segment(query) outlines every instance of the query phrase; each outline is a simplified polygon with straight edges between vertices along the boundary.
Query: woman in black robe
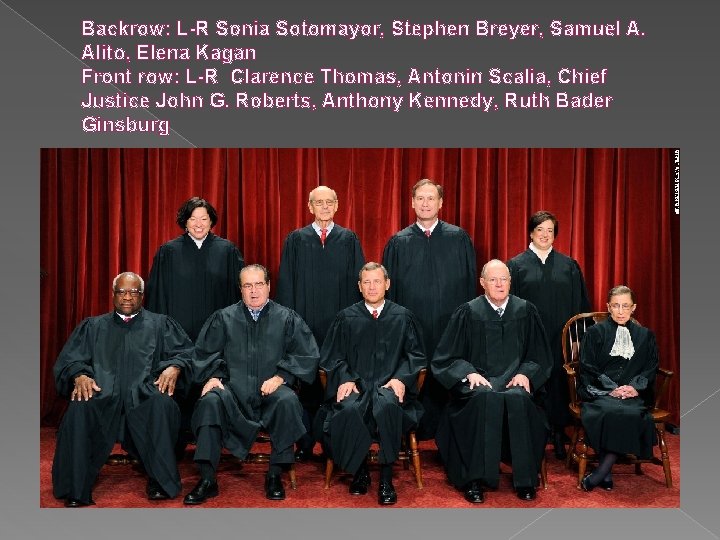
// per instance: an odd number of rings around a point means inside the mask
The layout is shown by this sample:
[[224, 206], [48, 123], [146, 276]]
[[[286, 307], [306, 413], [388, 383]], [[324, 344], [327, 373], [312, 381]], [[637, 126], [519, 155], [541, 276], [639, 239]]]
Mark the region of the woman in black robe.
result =
[[606, 320], [589, 328], [581, 343], [579, 395], [582, 399], [581, 419], [591, 446], [598, 452], [599, 464], [596, 470], [582, 479], [581, 488], [588, 492], [598, 485], [607, 490], [613, 489], [611, 470], [619, 454], [633, 454], [641, 458], [651, 458], [655, 434], [651, 412], [654, 398], [653, 393], [656, 372], [658, 365], [658, 350], [653, 332], [630, 319], [636, 307], [634, 294], [630, 288], [621, 285], [610, 290], [607, 305], [610, 317]]
[[561, 339], [562, 330], [567, 320], [575, 315], [589, 310], [588, 294], [583, 276], [578, 263], [573, 259], [553, 249], [553, 242], [558, 233], [558, 220], [551, 212], [539, 211], [530, 217], [527, 227], [531, 242], [528, 249], [508, 261], [511, 277], [511, 293], [533, 303], [538, 309], [553, 354], [553, 368], [551, 376], [546, 385], [547, 394], [543, 404], [552, 430], [555, 455], [558, 459], [565, 459], [565, 428], [570, 422], [568, 407], [569, 400], [566, 375], [563, 366]]

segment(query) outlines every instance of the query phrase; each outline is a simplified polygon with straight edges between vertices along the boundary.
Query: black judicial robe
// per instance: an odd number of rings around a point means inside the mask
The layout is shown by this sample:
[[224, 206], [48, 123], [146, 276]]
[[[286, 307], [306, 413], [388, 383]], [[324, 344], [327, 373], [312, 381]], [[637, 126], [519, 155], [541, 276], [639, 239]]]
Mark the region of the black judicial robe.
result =
[[[74, 379], [83, 374], [93, 378], [102, 390], [87, 401], [71, 401], [59, 429], [53, 468], [53, 491], [57, 498], [74, 498], [89, 504], [92, 486], [100, 469], [111, 452], [116, 440], [120, 440], [124, 448], [137, 452], [148, 474], [155, 478], [169, 495], [174, 496], [180, 492], [180, 480], [175, 461], [174, 447], [180, 423], [180, 411], [171, 397], [161, 394], [153, 383], [164, 369], [170, 366], [181, 367], [178, 385], [189, 373], [192, 357], [192, 343], [180, 325], [170, 317], [142, 310], [127, 324], [114, 312], [86, 319], [78, 325], [63, 348], [54, 366], [57, 394], [69, 398], [74, 386]], [[124, 430], [126, 422], [131, 438]]]
[[[416, 223], [396, 233], [388, 242], [383, 252], [383, 264], [389, 272], [391, 283], [387, 298], [411, 310], [417, 318], [422, 328], [428, 364], [432, 358], [436, 346], [454, 310], [463, 303], [476, 297], [477, 278], [476, 253], [469, 235], [463, 229], [439, 220], [432, 234], [428, 239]], [[432, 374], [428, 373], [421, 400], [426, 411], [417, 435], [422, 439], [433, 438], [447, 393], [434, 379]]]
[[191, 421], [194, 434], [202, 425], [219, 425], [223, 438], [223, 446], [240, 459], [245, 459], [261, 425], [266, 428], [276, 449], [286, 449], [307, 431], [302, 422], [302, 412], [298, 400], [297, 409], [285, 426], [272, 422], [276, 412], [272, 406], [263, 406], [260, 388], [264, 381], [279, 374], [290, 388], [299, 380], [310, 384], [316, 376], [319, 357], [317, 345], [309, 328], [297, 313], [269, 300], [257, 321], [253, 320], [245, 304], [241, 302], [215, 312], [206, 322], [201, 330], [195, 345], [195, 383], [202, 384], [214, 376], [222, 379], [224, 390], [214, 389], [220, 396], [225, 415], [218, 417], [200, 417], [195, 413]]
[[233, 243], [210, 232], [199, 250], [188, 232], [160, 246], [155, 256], [146, 288], [145, 298], [146, 306], [150, 311], [169, 315], [178, 321], [194, 342], [202, 326], [208, 317], [216, 310], [233, 304], [239, 301], [239, 273], [244, 265], [243, 256], [239, 250]]
[[355, 233], [335, 223], [327, 238], [323, 248], [319, 237], [311, 225], [291, 232], [285, 239], [282, 251], [276, 291], [276, 302], [297, 312], [309, 326], [318, 344], [322, 344], [328, 329], [338, 312], [361, 299], [358, 286], [359, 272], [365, 261], [358, 237]]
[[[393, 463], [397, 458], [403, 433], [416, 426], [422, 414], [422, 408], [417, 399], [417, 374], [426, 364], [420, 327], [414, 315], [404, 307], [386, 300], [379, 317], [374, 319], [362, 300], [338, 313], [329, 331], [321, 352], [320, 367], [327, 372], [326, 402], [323, 426], [323, 439], [329, 453], [341, 468], [354, 473], [364, 460], [374, 437], [377, 436], [380, 443], [380, 463]], [[340, 385], [353, 380], [361, 393], [353, 394], [336, 404], [336, 394]], [[380, 388], [393, 378], [400, 380], [407, 387], [402, 405], [391, 389]], [[355, 408], [351, 413], [342, 410], [349, 407]]]
[[[656, 371], [659, 365], [657, 345], [653, 332], [633, 322], [627, 323], [635, 351], [634, 355], [628, 360], [619, 356], [610, 356], [618, 325], [609, 317], [607, 320], [590, 327], [583, 338], [581, 346], [579, 394], [583, 401], [581, 409], [581, 419], [591, 445], [594, 449], [633, 454], [641, 458], [651, 458], [655, 436], [654, 425], [650, 411], [653, 406]], [[608, 395], [616, 386], [630, 385], [638, 391], [639, 397], [626, 399], [615, 398]]]
[[[512, 460], [514, 486], [519, 487], [533, 487], [537, 485], [537, 477], [543, 456], [546, 438], [545, 416], [533, 401], [550, 375], [552, 358], [539, 314], [534, 305], [510, 294], [504, 315], [500, 318], [483, 295], [462, 305], [455, 311], [437, 348], [432, 363], [432, 369], [438, 381], [451, 392], [451, 399], [437, 432], [436, 441], [450, 480], [457, 488], [472, 480], [481, 480], [491, 487], [497, 487], [500, 461], [508, 458]], [[475, 371], [491, 382], [492, 390], [484, 386], [470, 390], [467, 382], [461, 381]], [[530, 381], [531, 395], [520, 387], [504, 388], [515, 374], [525, 374]], [[503, 426], [507, 426], [508, 439], [503, 441]]]
[[540, 259], [530, 248], [508, 261], [508, 266], [511, 276], [511, 293], [532, 303], [537, 307], [546, 332], [553, 357], [553, 370], [546, 386], [547, 391], [544, 407], [552, 425], [561, 426], [567, 425], [570, 420], [568, 407], [569, 399], [566, 374], [563, 367], [561, 335], [564, 325], [574, 315], [589, 311], [590, 307], [587, 290], [582, 273], [578, 264], [575, 260], [553, 249], [548, 255], [544, 265]]

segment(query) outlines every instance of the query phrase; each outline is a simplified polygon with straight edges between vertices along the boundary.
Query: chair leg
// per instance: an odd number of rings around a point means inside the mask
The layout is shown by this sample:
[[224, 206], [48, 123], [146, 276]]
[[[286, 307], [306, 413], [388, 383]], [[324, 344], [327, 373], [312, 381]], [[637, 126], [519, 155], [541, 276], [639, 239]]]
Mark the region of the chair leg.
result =
[[577, 444], [578, 438], [579, 427], [576, 425], [574, 425], [571, 440], [567, 454], [566, 459], [566, 467], [570, 468], [573, 460], [573, 456], [575, 452], [575, 445]]
[[577, 441], [577, 446], [579, 449], [579, 453], [575, 455], [575, 459], [577, 460], [578, 464], [578, 475], [577, 484], [580, 488], [580, 483], [585, 474], [587, 465], [587, 452], [588, 448], [585, 440], [584, 429], [580, 426], [578, 430]]
[[544, 456], [541, 465], [541, 478], [543, 489], [547, 489], [548, 487], [547, 476], [547, 465], [545, 457]]
[[658, 438], [658, 442], [660, 449], [662, 458], [662, 462], [665, 478], [667, 488], [673, 488], [669, 456], [666, 443], [664, 437], [664, 426], [656, 424], [656, 430]]
[[334, 464], [333, 460], [329, 458], [326, 459], [325, 476], [325, 486], [324, 484], [325, 489], [329, 489], [331, 477], [333, 472]]
[[289, 472], [290, 484], [292, 489], [295, 490], [297, 489], [296, 475], [295, 464], [293, 463], [291, 464], [290, 465]]
[[414, 431], [411, 431], [408, 436], [409, 442], [409, 452], [412, 463], [418, 489], [423, 489], [423, 482], [421, 464], [420, 456], [417, 444], [416, 435]]

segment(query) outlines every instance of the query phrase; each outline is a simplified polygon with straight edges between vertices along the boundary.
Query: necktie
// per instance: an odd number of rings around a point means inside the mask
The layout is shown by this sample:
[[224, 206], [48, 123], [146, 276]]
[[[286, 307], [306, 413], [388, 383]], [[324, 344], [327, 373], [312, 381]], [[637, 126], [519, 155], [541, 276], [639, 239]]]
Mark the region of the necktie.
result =
[[377, 310], [373, 310], [372, 314], [374, 319], [377, 319], [378, 317], [378, 312]]
[[261, 311], [251, 310], [251, 315], [254, 321], [257, 322], [258, 319]]
[[428, 239], [431, 235], [431, 232], [428, 228], [428, 230], [425, 230], [425, 234]]
[[324, 228], [322, 229], [321, 230], [321, 238], [320, 236], [322, 246], [324, 247], [327, 235], [327, 230], [328, 229]]
[[132, 317], [124, 316], [123, 315], [123, 320], [125, 323], [129, 323], [132, 319]]
[[497, 310], [496, 310], [499, 316], [502, 317], [504, 310], [503, 308], [497, 308]]

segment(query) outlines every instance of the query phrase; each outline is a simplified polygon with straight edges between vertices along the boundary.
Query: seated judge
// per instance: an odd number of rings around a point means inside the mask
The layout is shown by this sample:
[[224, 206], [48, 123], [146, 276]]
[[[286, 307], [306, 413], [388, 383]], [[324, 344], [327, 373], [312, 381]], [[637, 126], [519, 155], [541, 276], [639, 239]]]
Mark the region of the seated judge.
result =
[[181, 484], [173, 449], [176, 442], [180, 425], [180, 411], [172, 396], [180, 382], [177, 378], [189, 368], [192, 357], [192, 343], [179, 324], [168, 316], [152, 313], [142, 309], [144, 284], [141, 277], [131, 272], [123, 272], [113, 280], [112, 290], [114, 310], [104, 315], [87, 318], [78, 325], [63, 348], [54, 366], [57, 393], [70, 398], [70, 403], [59, 428], [52, 472], [54, 497], [65, 499], [66, 507], [79, 507], [93, 504], [92, 488], [102, 466], [109, 456], [117, 440], [129, 454], [139, 458], [148, 476], [146, 493], [150, 500], [160, 500], [174, 497], [180, 492]]
[[317, 345], [311, 331], [297, 313], [269, 300], [270, 282], [266, 268], [257, 263], [243, 268], [239, 274], [242, 302], [214, 312], [202, 328], [195, 345], [195, 381], [204, 384], [190, 423], [197, 442], [194, 460], [199, 469], [200, 479], [184, 500], [184, 504], [199, 504], [219, 494], [216, 472], [223, 446], [239, 459], [246, 457], [260, 428], [267, 430], [272, 441], [269, 467], [265, 480], [265, 494], [269, 500], [285, 500], [285, 491], [280, 475], [282, 470], [294, 461], [293, 445], [306, 431], [302, 421], [302, 408], [293, 387], [298, 380], [311, 384], [316, 374], [319, 356]]
[[463, 491], [467, 502], [480, 503], [484, 502], [484, 489], [498, 487], [500, 461], [512, 463], [513, 484], [518, 497], [523, 500], [534, 500], [548, 430], [544, 414], [536, 403], [536, 397], [549, 376], [552, 366], [552, 357], [538, 311], [532, 303], [509, 294], [510, 276], [507, 266], [499, 260], [491, 260], [482, 268], [480, 283], [486, 293], [460, 306], [454, 313], [437, 347], [432, 362], [432, 369], [439, 382], [450, 391], [451, 397], [437, 433], [436, 442], [451, 483]]
[[612, 468], [619, 454], [633, 454], [641, 458], [648, 458], [652, 456], [655, 434], [653, 418], [650, 412], [654, 399], [653, 393], [656, 371], [659, 364], [657, 346], [653, 332], [630, 320], [636, 308], [635, 295], [630, 288], [620, 284], [609, 291], [607, 306], [610, 315], [608, 319], [589, 328], [583, 338], [581, 345], [578, 393], [583, 401], [581, 411], [581, 419], [591, 446], [598, 452], [599, 465], [592, 473], [585, 476], [581, 482], [582, 489], [589, 492], [598, 486], [606, 490], [613, 490]]
[[339, 467], [354, 474], [349, 490], [352, 495], [366, 495], [371, 482], [366, 459], [373, 439], [379, 442], [380, 480], [378, 484], [378, 504], [389, 505], [397, 503], [397, 494], [392, 482], [392, 469], [400, 451], [402, 434], [418, 424], [422, 409], [416, 398], [416, 376], [426, 364], [419, 325], [413, 314], [403, 307], [384, 298], [390, 284], [386, 269], [378, 263], [371, 262], [364, 265], [360, 271], [358, 284], [363, 300], [339, 312], [329, 330], [322, 349], [320, 367], [327, 372], [326, 396], [329, 400], [327, 415], [324, 420], [322, 437], [328, 453]]

